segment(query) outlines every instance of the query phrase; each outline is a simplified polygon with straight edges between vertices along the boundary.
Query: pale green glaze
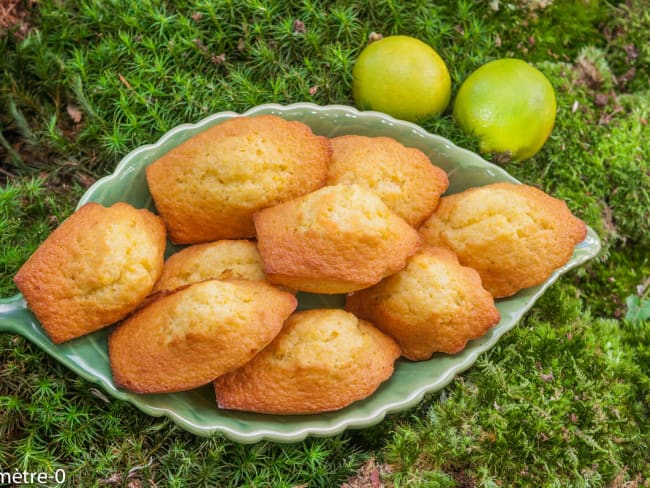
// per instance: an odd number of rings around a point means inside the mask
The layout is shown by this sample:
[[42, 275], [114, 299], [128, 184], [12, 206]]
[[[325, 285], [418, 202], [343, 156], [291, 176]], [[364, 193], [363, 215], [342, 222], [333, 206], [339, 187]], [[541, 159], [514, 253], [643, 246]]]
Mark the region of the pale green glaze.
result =
[[[117, 389], [113, 384], [107, 357], [106, 330], [57, 346], [49, 340], [20, 295], [0, 300], [0, 330], [21, 334], [79, 375], [101, 386], [109, 395], [132, 403], [145, 413], [155, 416], [166, 415], [183, 428], [198, 435], [206, 436], [218, 432], [240, 442], [254, 442], [264, 439], [285, 442], [296, 442], [308, 436], [330, 436], [349, 428], [362, 428], [378, 423], [387, 413], [403, 410], [416, 405], [425, 393], [441, 389], [456, 375], [472, 365], [479, 354], [491, 348], [503, 334], [514, 326], [542, 293], [563, 273], [595, 256], [600, 248], [600, 242], [593, 229], [588, 229], [587, 239], [577, 246], [571, 260], [542, 285], [525, 290], [510, 298], [499, 300], [497, 305], [502, 317], [500, 323], [480, 339], [470, 342], [464, 351], [456, 355], [436, 355], [430, 360], [417, 363], [398, 359], [395, 374], [370, 397], [337, 412], [304, 416], [276, 416], [218, 410], [211, 387], [178, 394], [139, 395]], [[288, 119], [300, 120], [311, 126], [315, 133], [328, 136], [351, 134], [393, 137], [406, 145], [422, 149], [434, 163], [448, 171], [451, 184], [448, 193], [457, 192], [469, 187], [500, 181], [517, 181], [500, 168], [438, 136], [428, 133], [418, 126], [375, 112], [360, 112], [348, 106], [319, 106], [303, 103], [286, 106], [268, 104], [251, 109], [246, 115], [273, 113]], [[230, 111], [210, 116], [196, 124], [178, 126], [166, 134], [155, 144], [143, 146], [128, 154], [119, 164], [113, 174], [100, 180], [87, 191], [78, 205], [92, 201], [108, 205], [118, 201], [126, 201], [138, 207], [154, 208], [145, 180], [145, 167], [169, 150], [202, 130], [237, 115]], [[300, 308], [341, 306], [342, 297], [299, 294]]]

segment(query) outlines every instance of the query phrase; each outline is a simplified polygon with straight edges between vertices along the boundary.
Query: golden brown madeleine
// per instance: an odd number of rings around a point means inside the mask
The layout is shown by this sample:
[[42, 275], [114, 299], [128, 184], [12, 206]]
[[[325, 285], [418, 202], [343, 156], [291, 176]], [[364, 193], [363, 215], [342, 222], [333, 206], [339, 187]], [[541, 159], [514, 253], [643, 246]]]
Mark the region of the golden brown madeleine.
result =
[[346, 309], [361, 318], [370, 321], [382, 330], [396, 339], [402, 349], [402, 355], [413, 360], [428, 360], [434, 352], [456, 353], [464, 349], [468, 341], [479, 337], [500, 320], [492, 295], [482, 287], [480, 277], [474, 269], [461, 266], [453, 252], [445, 248], [424, 247], [408, 260], [406, 268], [371, 287], [347, 296]]
[[401, 218], [392, 212], [374, 193], [357, 185], [335, 185], [325, 187], [304, 196], [258, 212], [254, 217], [258, 238], [258, 245], [269, 281], [298, 290], [317, 293], [344, 293], [370, 286], [402, 268], [406, 262], [406, 258], [417, 250], [421, 240], [417, 232]]
[[208, 280], [188, 286], [161, 298], [141, 309], [118, 326], [109, 338], [109, 358], [115, 384], [132, 391], [142, 393], [156, 393], [188, 390], [209, 383], [217, 377], [243, 365], [268, 344], [279, 333], [283, 322], [297, 306], [297, 300], [292, 294], [284, 292], [264, 282], [237, 280], [226, 281]]
[[393, 373], [395, 360], [401, 353], [395, 341], [370, 324], [340, 309], [318, 309], [294, 313], [285, 323], [281, 332], [267, 348], [262, 351], [243, 367], [215, 380], [215, 390], [219, 407], [224, 408], [275, 414], [305, 414], [337, 410], [372, 394]]
[[88, 203], [75, 212], [48, 237], [20, 269], [14, 280], [29, 306], [53, 342], [60, 343], [95, 331], [124, 318], [150, 293], [162, 270], [166, 242], [164, 226], [159, 218], [147, 210], [135, 208], [128, 204], [119, 202], [107, 208], [95, 203]]
[[368, 137], [356, 135], [346, 135], [330, 139], [332, 154], [328, 175], [327, 184], [331, 185], [340, 183], [351, 184], [358, 184], [375, 192], [390, 209], [414, 227], [418, 227], [434, 210], [441, 196], [449, 186], [449, 180], [444, 170], [432, 164], [431, 160], [419, 149], [406, 147], [394, 139], [386, 137]]
[[479, 272], [483, 285], [495, 297], [504, 297], [512, 295], [518, 291], [544, 282], [555, 270], [563, 265], [571, 258], [575, 245], [584, 240], [586, 233], [586, 224], [573, 215], [564, 201], [552, 197], [540, 190], [530, 186], [510, 183], [498, 183], [470, 189], [442, 198], [436, 211], [419, 229], [427, 245], [448, 247], [456, 253], [461, 264], [474, 268]]
[[169, 257], [165, 262], [161, 277], [155, 285], [153, 292], [170, 291], [197, 282], [209, 279], [242, 279], [258, 281], [264, 281], [266, 277], [263, 268], [263, 263], [255, 242], [247, 240], [221, 240], [210, 243], [193, 245], [185, 248]]
[[253, 117], [236, 117], [205, 130], [170, 151], [147, 168], [147, 181], [156, 206], [168, 229], [172, 241], [183, 244], [209, 242], [214, 240], [247, 238], [255, 235], [252, 215], [256, 211], [302, 195], [321, 187], [325, 182], [330, 154], [329, 142], [326, 138], [314, 135], [309, 127], [301, 122], [285, 120], [272, 114]]

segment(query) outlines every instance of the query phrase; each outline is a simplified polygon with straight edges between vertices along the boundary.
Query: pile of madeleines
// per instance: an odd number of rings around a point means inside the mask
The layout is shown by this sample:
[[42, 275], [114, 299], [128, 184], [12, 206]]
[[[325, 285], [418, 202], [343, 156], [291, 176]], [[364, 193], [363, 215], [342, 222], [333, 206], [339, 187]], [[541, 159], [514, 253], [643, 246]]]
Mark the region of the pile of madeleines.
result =
[[[182, 391], [213, 383], [218, 407], [275, 414], [303, 414], [336, 410], [372, 394], [394, 372], [394, 362], [400, 355], [412, 361], [426, 360], [436, 353], [455, 354], [501, 320], [494, 300], [541, 283], [571, 258], [575, 245], [585, 239], [586, 225], [572, 214], [565, 203], [529, 185], [505, 183], [491, 184], [442, 197], [449, 185], [447, 174], [418, 149], [406, 147], [392, 138], [352, 135], [330, 138], [315, 135], [307, 125], [271, 115], [231, 118], [183, 142], [146, 168], [147, 183], [159, 215], [121, 202], [108, 207], [91, 202], [78, 209], [48, 237], [18, 272], [14, 281], [52, 342], [62, 343], [116, 323], [108, 338], [110, 365], [115, 385], [137, 393], [158, 393]], [[296, 292], [346, 295], [345, 309], [297, 310]], [[166, 240], [186, 246], [165, 260]]]

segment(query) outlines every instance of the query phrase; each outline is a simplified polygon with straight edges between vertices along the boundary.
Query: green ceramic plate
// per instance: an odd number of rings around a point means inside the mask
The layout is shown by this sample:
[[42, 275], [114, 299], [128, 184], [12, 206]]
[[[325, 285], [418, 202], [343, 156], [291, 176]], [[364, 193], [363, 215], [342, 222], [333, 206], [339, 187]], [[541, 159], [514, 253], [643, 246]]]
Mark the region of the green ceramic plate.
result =
[[[554, 274], [542, 285], [522, 291], [513, 297], [497, 301], [502, 320], [483, 337], [468, 344], [467, 349], [456, 355], [437, 355], [428, 361], [416, 362], [398, 359], [394, 375], [369, 398], [336, 412], [303, 416], [276, 416], [220, 410], [216, 406], [214, 395], [210, 387], [174, 394], [140, 395], [117, 389], [113, 384], [107, 357], [107, 329], [58, 346], [49, 340], [33, 315], [28, 311], [21, 294], [0, 301], [0, 330], [21, 334], [79, 375], [99, 385], [111, 396], [131, 403], [147, 414], [155, 416], [167, 416], [183, 428], [198, 435], [205, 436], [219, 432], [234, 440], [248, 443], [264, 439], [285, 442], [295, 442], [310, 436], [330, 436], [351, 428], [363, 428], [380, 422], [387, 413], [403, 410], [416, 405], [425, 393], [439, 390], [449, 383], [453, 377], [471, 366], [479, 354], [491, 348], [503, 334], [513, 327], [536, 300], [560, 275], [594, 257], [600, 249], [599, 239], [593, 230], [589, 228], [586, 240], [577, 246], [571, 260]], [[311, 126], [315, 133], [327, 136], [358, 134], [369, 136], [390, 136], [409, 146], [416, 147], [425, 152], [434, 163], [447, 171], [450, 179], [449, 194], [471, 187], [501, 181], [517, 181], [501, 169], [487, 162], [477, 155], [456, 146], [446, 139], [429, 133], [417, 126], [376, 112], [360, 112], [348, 106], [319, 106], [303, 102], [287, 106], [269, 104], [252, 108], [245, 115], [272, 113], [291, 120], [299, 120]], [[154, 208], [145, 180], [145, 167], [175, 146], [205, 129], [237, 115], [231, 111], [212, 115], [195, 124], [182, 125], [166, 133], [158, 142], [135, 149], [121, 161], [113, 174], [102, 179], [92, 186], [82, 198], [78, 205], [93, 201], [108, 205], [118, 201], [126, 201], [138, 207]], [[299, 294], [300, 308], [329, 307], [342, 306], [342, 297]]]

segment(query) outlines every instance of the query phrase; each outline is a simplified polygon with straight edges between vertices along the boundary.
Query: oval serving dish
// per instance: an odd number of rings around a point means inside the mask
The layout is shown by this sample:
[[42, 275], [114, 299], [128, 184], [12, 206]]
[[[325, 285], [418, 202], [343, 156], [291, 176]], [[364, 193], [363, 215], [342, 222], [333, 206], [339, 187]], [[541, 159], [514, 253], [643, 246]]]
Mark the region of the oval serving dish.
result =
[[[595, 232], [589, 227], [586, 239], [576, 246], [571, 260], [541, 285], [524, 290], [512, 297], [496, 301], [501, 317], [500, 322], [481, 338], [470, 342], [461, 353], [454, 355], [437, 354], [428, 361], [414, 362], [403, 359], [397, 361], [394, 375], [370, 397], [339, 411], [315, 415], [293, 416], [268, 415], [222, 410], [217, 408], [212, 387], [208, 386], [187, 392], [170, 394], [141, 395], [118, 389], [113, 384], [108, 360], [106, 340], [109, 328], [58, 346], [50, 341], [20, 295], [0, 300], [0, 330], [22, 335], [82, 377], [101, 386], [106, 393], [115, 398], [129, 402], [147, 414], [154, 416], [165, 415], [187, 431], [203, 436], [221, 433], [231, 439], [246, 443], [268, 440], [283, 442], [297, 442], [308, 436], [331, 436], [350, 428], [363, 428], [379, 423], [387, 413], [405, 410], [417, 404], [427, 392], [439, 391], [458, 374], [471, 366], [480, 354], [491, 348], [503, 334], [514, 327], [546, 289], [564, 273], [594, 257], [600, 249], [600, 242]], [[308, 103], [298, 103], [286, 106], [265, 103], [248, 111], [242, 115], [274, 114], [290, 120], [299, 120], [309, 125], [316, 134], [332, 137], [347, 134], [392, 137], [407, 146], [419, 148], [437, 165], [447, 171], [450, 181], [447, 195], [471, 187], [502, 181], [518, 182], [504, 170], [486, 161], [476, 154], [456, 146], [448, 140], [429, 133], [417, 125], [375, 112], [361, 112], [351, 107], [338, 105], [320, 106]], [[81, 198], [79, 205], [92, 201], [108, 205], [122, 200], [140, 208], [155, 209], [145, 179], [145, 167], [177, 145], [207, 128], [240, 114], [221, 111], [193, 124], [184, 124], [169, 131], [153, 144], [142, 146], [128, 154], [117, 166], [114, 173], [96, 182]], [[344, 301], [341, 296], [299, 294], [299, 308], [341, 307]], [[168, 244], [167, 255], [177, 250]]]

